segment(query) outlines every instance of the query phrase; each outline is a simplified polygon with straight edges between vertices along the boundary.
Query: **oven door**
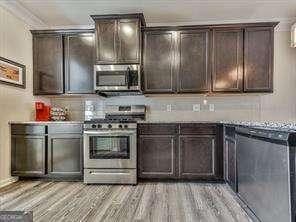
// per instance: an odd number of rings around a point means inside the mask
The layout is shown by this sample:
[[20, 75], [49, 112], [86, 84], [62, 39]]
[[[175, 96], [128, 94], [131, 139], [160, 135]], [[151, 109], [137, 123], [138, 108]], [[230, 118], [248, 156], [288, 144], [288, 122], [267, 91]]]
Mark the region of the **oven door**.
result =
[[121, 131], [110, 130], [106, 131], [84, 131], [84, 168], [99, 168], [103, 169], [122, 168], [136, 168], [136, 158], [137, 154], [136, 152], [137, 148], [136, 139], [137, 141], [136, 130], [127, 130]]

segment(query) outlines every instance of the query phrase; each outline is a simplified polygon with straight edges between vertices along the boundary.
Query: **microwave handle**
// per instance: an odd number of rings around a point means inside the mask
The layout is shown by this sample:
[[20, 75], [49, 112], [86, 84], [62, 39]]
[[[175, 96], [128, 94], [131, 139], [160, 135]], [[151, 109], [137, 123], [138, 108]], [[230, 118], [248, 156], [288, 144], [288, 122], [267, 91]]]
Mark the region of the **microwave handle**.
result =
[[130, 76], [131, 78], [130, 73], [130, 68], [128, 67], [126, 71], [126, 76], [127, 88], [130, 89], [130, 83], [131, 79]]

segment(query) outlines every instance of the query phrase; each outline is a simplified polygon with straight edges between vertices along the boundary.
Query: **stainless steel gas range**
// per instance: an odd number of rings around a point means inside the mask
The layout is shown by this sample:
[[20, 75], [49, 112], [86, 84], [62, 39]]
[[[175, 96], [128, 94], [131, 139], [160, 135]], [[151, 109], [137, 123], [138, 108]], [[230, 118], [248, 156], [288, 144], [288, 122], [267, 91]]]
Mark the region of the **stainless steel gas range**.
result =
[[84, 128], [84, 182], [87, 183], [112, 184], [137, 184], [137, 124], [136, 120], [145, 118], [145, 106], [111, 106], [107, 111], [104, 119], [98, 119], [94, 118], [88, 121], [85, 121]]

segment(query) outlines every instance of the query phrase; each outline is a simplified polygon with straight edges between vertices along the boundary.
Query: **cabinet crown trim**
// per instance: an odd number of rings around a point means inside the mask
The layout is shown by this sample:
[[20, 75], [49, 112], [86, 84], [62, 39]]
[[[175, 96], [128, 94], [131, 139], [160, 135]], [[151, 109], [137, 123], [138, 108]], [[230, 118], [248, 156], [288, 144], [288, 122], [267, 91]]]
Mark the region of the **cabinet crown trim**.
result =
[[220, 24], [216, 24], [198, 25], [178, 26], [159, 26], [143, 27], [142, 30], [145, 31], [160, 30], [179, 31], [191, 29], [206, 29], [225, 28], [238, 28], [257, 27], [275, 27], [280, 23], [278, 22], [259, 22], [255, 23], [238, 23]]

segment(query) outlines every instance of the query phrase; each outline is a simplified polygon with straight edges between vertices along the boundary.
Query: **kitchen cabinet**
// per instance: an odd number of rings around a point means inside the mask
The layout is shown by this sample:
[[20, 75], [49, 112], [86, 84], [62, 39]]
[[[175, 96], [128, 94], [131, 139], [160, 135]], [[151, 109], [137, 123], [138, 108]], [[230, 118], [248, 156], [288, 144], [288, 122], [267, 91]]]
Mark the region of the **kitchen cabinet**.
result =
[[223, 147], [219, 146], [220, 141], [219, 132], [220, 127], [216, 126], [216, 124], [205, 124], [199, 123], [189, 124], [191, 123], [181, 124], [174, 123], [168, 124], [139, 124], [138, 129], [139, 139], [138, 146], [138, 174], [140, 178], [175, 179], [189, 179], [212, 180], [222, 180], [221, 164], [223, 163], [223, 156], [221, 150]]
[[137, 64], [141, 62], [141, 27], [145, 25], [143, 14], [125, 14], [121, 15], [96, 15], [90, 16], [95, 20], [96, 38], [96, 64]]
[[117, 41], [116, 36], [116, 20], [112, 19], [112, 20], [97, 21], [95, 25], [96, 29], [96, 43], [97, 41], [96, 48], [96, 57], [97, 63], [116, 63], [117, 58], [116, 41]]
[[144, 93], [179, 93], [208, 92], [210, 88], [209, 49], [209, 30], [191, 30], [176, 32], [170, 31], [153, 30], [155, 31], [146, 31], [144, 35], [144, 58], [143, 62], [144, 82]]
[[175, 165], [176, 167], [175, 158], [176, 139], [174, 135], [141, 135], [139, 138], [139, 150], [138, 148], [139, 156], [139, 178], [174, 178], [176, 175]]
[[237, 192], [237, 165], [236, 160], [237, 162], [236, 153], [236, 146], [235, 131], [235, 127], [231, 126], [225, 126], [224, 129], [224, 164], [225, 172], [224, 176], [225, 180], [233, 190], [233, 191]]
[[13, 176], [46, 178], [51, 179], [82, 179], [82, 124], [71, 124], [67, 123], [63, 124], [57, 124], [51, 123], [47, 125], [33, 124], [11, 124], [11, 146], [12, 150], [11, 157], [11, 173]]
[[78, 134], [59, 134], [55, 135], [48, 135], [48, 173], [51, 175], [66, 177], [69, 176], [82, 176], [82, 135]]
[[44, 95], [67, 94], [76, 94], [93, 93], [93, 80], [94, 50], [94, 37], [93, 30], [32, 30], [33, 38], [33, 71], [34, 91], [34, 95]]
[[48, 126], [48, 142], [47, 151], [48, 153], [47, 158], [48, 174], [54, 176], [62, 177], [73, 176], [82, 176], [82, 151], [83, 147], [82, 138], [82, 128], [81, 124], [68, 124], [62, 125], [53, 123]]
[[52, 94], [63, 94], [63, 38], [61, 34], [56, 34], [51, 33], [47, 34], [33, 35], [33, 81], [34, 93], [35, 95]]
[[210, 40], [210, 29], [204, 29], [206, 30], [200, 29], [202, 30], [189, 30], [179, 31], [177, 34], [177, 64], [176, 62], [177, 70], [177, 86], [178, 84], [177, 93], [193, 93], [206, 92], [210, 91], [210, 70], [209, 66]]
[[237, 29], [213, 29], [213, 46], [212, 55], [213, 59], [212, 68], [213, 88], [212, 86], [213, 92], [242, 92], [243, 90], [243, 29], [239, 28]]
[[162, 93], [167, 93], [171, 94], [180, 93], [205, 93], [209, 92], [218, 93], [237, 93], [260, 92], [272, 92], [273, 88], [272, 80], [273, 76], [273, 42], [274, 28], [278, 23], [255, 23], [220, 25], [187, 26], [167, 27], [150, 27], [144, 28], [143, 79], [143, 91], [145, 94]]
[[191, 179], [198, 178], [211, 178], [215, 177], [216, 172], [216, 140], [215, 135], [179, 135], [179, 172], [180, 178], [187, 178]]
[[273, 92], [273, 66], [274, 32], [274, 27], [250, 27], [245, 29], [245, 36], [244, 43], [245, 47], [244, 52], [244, 65], [245, 63], [244, 72], [244, 92]]
[[45, 174], [45, 147], [46, 137], [43, 135], [12, 135], [11, 140], [11, 176], [41, 176]]
[[175, 40], [174, 33], [170, 31], [152, 31], [150, 32], [145, 32], [144, 37], [144, 59], [143, 63], [144, 81], [144, 89], [143, 89], [145, 93], [174, 93], [176, 86], [175, 82], [174, 65], [174, 56]]
[[76, 94], [90, 93], [90, 94], [94, 92], [93, 81], [94, 71], [93, 73], [94, 57], [94, 33], [74, 33], [72, 34], [65, 35], [64, 40], [64, 45], [65, 67], [65, 93], [70, 94]]

